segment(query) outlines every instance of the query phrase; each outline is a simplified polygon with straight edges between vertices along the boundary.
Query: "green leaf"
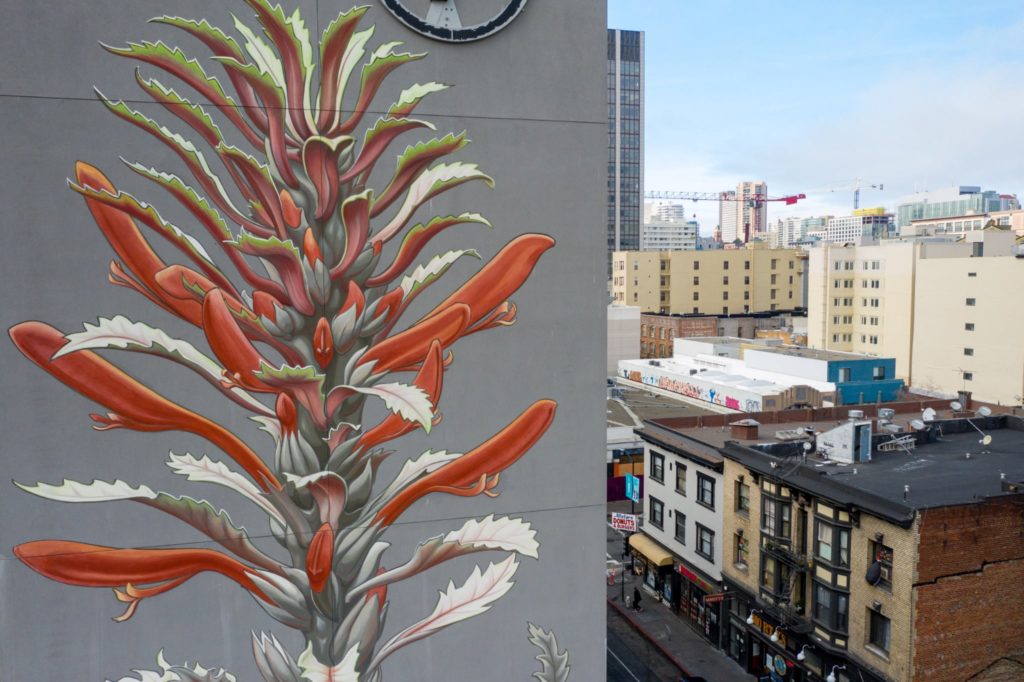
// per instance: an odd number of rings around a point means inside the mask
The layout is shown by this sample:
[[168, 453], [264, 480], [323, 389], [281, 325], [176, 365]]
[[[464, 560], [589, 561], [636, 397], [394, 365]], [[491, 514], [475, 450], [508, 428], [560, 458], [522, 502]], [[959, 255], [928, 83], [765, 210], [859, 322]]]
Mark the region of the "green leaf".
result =
[[392, 117], [398, 118], [406, 116], [412, 112], [422, 99], [431, 94], [448, 89], [448, 85], [435, 82], [429, 82], [422, 84], [416, 84], [402, 91], [397, 101], [388, 109], [388, 115]]

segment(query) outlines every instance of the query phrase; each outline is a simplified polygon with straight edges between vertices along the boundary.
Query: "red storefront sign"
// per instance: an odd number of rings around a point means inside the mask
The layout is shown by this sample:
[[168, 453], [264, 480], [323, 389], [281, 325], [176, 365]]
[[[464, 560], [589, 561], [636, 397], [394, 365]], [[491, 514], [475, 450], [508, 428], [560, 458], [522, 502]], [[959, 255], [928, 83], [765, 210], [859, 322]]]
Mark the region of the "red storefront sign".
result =
[[707, 604], [719, 603], [724, 601], [727, 595], [724, 593], [717, 593], [715, 594], [709, 594], [704, 596], [704, 603]]
[[700, 578], [693, 572], [681, 564], [678, 567], [678, 572], [685, 577], [697, 585], [706, 592], [711, 592], [715, 589], [705, 581]]

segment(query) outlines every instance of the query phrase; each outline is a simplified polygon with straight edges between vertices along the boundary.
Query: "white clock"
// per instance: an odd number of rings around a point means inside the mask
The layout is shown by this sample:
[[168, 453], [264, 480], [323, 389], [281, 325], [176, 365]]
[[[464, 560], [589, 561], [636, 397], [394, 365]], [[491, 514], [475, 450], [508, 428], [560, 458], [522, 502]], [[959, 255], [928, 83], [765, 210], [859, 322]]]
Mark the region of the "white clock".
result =
[[464, 26], [460, 19], [455, 0], [431, 0], [426, 16], [421, 17], [409, 10], [401, 0], [380, 0], [395, 17], [409, 28], [427, 37], [441, 41], [459, 43], [479, 40], [493, 35], [507, 26], [521, 13], [528, 0], [505, 0], [501, 5], [501, 9], [490, 19], [474, 25]]

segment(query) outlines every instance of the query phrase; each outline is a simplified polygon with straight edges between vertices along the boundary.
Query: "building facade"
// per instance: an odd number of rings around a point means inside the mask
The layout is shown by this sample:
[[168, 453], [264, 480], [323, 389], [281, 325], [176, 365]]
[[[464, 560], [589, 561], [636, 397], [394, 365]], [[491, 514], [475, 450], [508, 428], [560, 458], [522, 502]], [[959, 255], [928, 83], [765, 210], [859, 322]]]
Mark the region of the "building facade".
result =
[[1003, 194], [990, 190], [982, 191], [980, 186], [954, 186], [948, 188], [918, 193], [905, 198], [898, 204], [896, 212], [896, 228], [901, 231], [911, 228], [913, 221], [928, 219], [942, 219], [974, 215], [980, 216], [992, 212], [1005, 211], [1022, 208], [1015, 194]]
[[[884, 450], [889, 436], [873, 437], [873, 454], [854, 463], [861, 473], [844, 476], [828, 473], [830, 464], [816, 454], [814, 441], [805, 461], [798, 443], [787, 447], [770, 438], [728, 442], [722, 447], [726, 553], [722, 569], [727, 605], [723, 620], [723, 649], [751, 673], [787, 681], [820, 680], [832, 673], [839, 681], [897, 682], [1019, 679], [1024, 667], [1012, 661], [1024, 639], [1024, 625], [1005, 615], [1005, 604], [1018, 602], [1024, 594], [1024, 545], [1018, 539], [1024, 531], [1024, 469], [1001, 473], [1024, 442], [1024, 420], [1003, 416], [981, 421], [981, 425], [1007, 446], [985, 463], [964, 460], [962, 450], [976, 445], [976, 433], [962, 418], [937, 422], [906, 437], [917, 458], [936, 463], [934, 469], [906, 469], [906, 454], [896, 449]], [[987, 676], [988, 671], [1006, 662], [1013, 671], [1005, 677]], [[952, 474], [959, 485], [946, 484]]]
[[1024, 210], [1018, 209], [1013, 209], [1002, 211], [992, 211], [982, 214], [974, 214], [912, 220], [909, 232], [914, 235], [950, 235], [961, 236], [971, 232], [982, 230], [990, 226], [1003, 227], [1013, 231], [1018, 236], [1024, 236]]
[[866, 240], [876, 240], [889, 238], [894, 232], [893, 214], [887, 214], [883, 208], [856, 209], [853, 215], [827, 218], [825, 237], [826, 242], [841, 244], [846, 243], [861, 243]]
[[1022, 264], [1012, 231], [991, 229], [969, 234], [964, 241], [941, 238], [891, 240], [879, 244], [856, 246], [823, 245], [809, 250], [808, 277], [808, 343], [809, 347], [896, 358], [896, 376], [913, 388], [942, 395], [955, 395], [958, 390], [982, 389], [974, 394], [977, 399], [1019, 405], [1024, 368], [1015, 334], [1020, 328], [1020, 316], [1012, 313]]
[[778, 314], [764, 313], [753, 315], [666, 315], [651, 313], [643, 313], [640, 322], [640, 335], [641, 355], [632, 357], [649, 358], [668, 358], [674, 353], [672, 339], [679, 338], [710, 337], [717, 336], [721, 337], [783, 339], [785, 344], [806, 345], [806, 318], [787, 313]]
[[721, 592], [723, 498], [722, 487], [723, 457], [712, 447], [659, 426], [654, 422], [647, 422], [637, 433], [644, 442], [646, 476], [643, 494], [645, 516], [642, 534], [654, 541], [656, 548], [666, 550], [672, 561], [666, 566], [663, 553], [652, 556], [645, 549], [651, 545], [633, 548], [644, 562], [644, 584], [652, 591], [656, 591], [676, 614], [687, 621], [716, 648], [721, 638], [721, 614], [719, 605], [705, 602], [707, 596]]
[[630, 306], [616, 306], [608, 305], [607, 310], [607, 372], [609, 376], [616, 374], [619, 360], [640, 357], [646, 345], [642, 346], [642, 331], [645, 331], [641, 319], [641, 312], [638, 307]]
[[607, 236], [610, 271], [611, 254], [616, 251], [639, 250], [643, 207], [644, 136], [644, 35], [641, 31], [607, 29], [607, 109], [608, 115]]
[[737, 237], [737, 226], [739, 223], [739, 206], [735, 189], [721, 192], [721, 198], [719, 202], [719, 223], [717, 233], [719, 242], [724, 243], [731, 243], [735, 241]]
[[699, 230], [699, 223], [695, 221], [684, 221], [678, 222], [659, 219], [644, 223], [642, 227], [640, 246], [640, 251], [663, 251], [692, 250], [696, 249]]
[[733, 249], [668, 252], [617, 252], [613, 258], [612, 291], [614, 304], [639, 306], [644, 312], [724, 315], [795, 309], [804, 307], [802, 282], [806, 253], [795, 249]]

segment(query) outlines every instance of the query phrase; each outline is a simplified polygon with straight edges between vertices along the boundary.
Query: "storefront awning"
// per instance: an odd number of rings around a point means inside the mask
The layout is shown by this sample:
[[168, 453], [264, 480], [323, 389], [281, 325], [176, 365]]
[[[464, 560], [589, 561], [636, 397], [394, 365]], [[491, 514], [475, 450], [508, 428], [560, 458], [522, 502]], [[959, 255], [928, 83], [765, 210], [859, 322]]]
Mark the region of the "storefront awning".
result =
[[672, 554], [663, 548], [656, 542], [645, 535], [639, 533], [629, 536], [629, 543], [631, 547], [644, 556], [651, 562], [658, 566], [671, 566], [673, 562]]

